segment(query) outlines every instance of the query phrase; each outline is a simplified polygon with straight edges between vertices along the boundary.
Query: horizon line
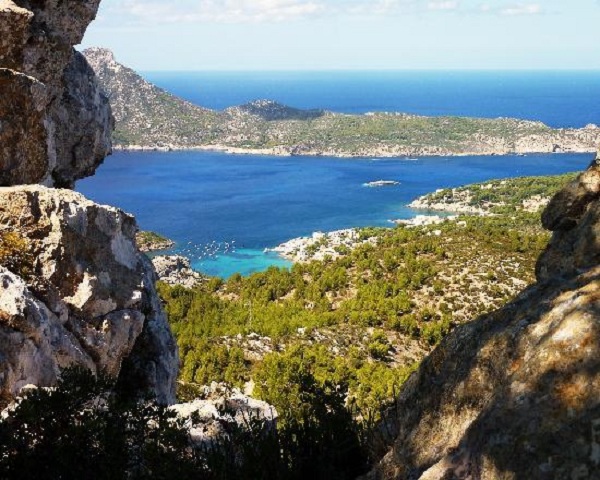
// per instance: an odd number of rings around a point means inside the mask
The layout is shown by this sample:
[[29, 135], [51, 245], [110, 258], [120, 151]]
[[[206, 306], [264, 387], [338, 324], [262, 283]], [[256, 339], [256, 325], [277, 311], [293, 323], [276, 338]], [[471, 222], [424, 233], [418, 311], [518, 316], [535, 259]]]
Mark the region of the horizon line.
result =
[[206, 69], [140, 69], [139, 72], [150, 73], [159, 73], [163, 72], [174, 73], [307, 73], [311, 72], [322, 73], [337, 72], [342, 73], [346, 72], [353, 73], [367, 73], [371, 72], [380, 73], [412, 73], [429, 72], [434, 73], [441, 72], [445, 73], [452, 72], [486, 72], [495, 73], [500, 72], [513, 73], [559, 73], [563, 72], [600, 73], [600, 67], [596, 68], [421, 68], [407, 69], [399, 68], [341, 68], [337, 69], [327, 68], [312, 68], [302, 69], [294, 68], [287, 69], [283, 68], [247, 69], [235, 69], [231, 68], [215, 69], [210, 68]]

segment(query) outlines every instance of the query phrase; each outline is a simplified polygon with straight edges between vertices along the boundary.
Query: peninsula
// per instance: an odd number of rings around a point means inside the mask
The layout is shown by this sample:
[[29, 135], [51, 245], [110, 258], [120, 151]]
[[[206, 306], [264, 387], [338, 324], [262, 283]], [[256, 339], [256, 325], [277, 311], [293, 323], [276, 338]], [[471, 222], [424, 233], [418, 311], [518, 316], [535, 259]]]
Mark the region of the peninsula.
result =
[[567, 152], [595, 152], [600, 144], [600, 128], [594, 124], [580, 129], [554, 129], [540, 122], [505, 118], [427, 117], [395, 112], [374, 112], [361, 115], [350, 115], [321, 110], [302, 110], [283, 105], [271, 100], [258, 100], [248, 104], [219, 111], [200, 107], [177, 97], [143, 79], [139, 74], [117, 62], [112, 51], [93, 47], [83, 52], [99, 79], [100, 84], [109, 97], [116, 123], [113, 141], [116, 149], [133, 150], [185, 150], [200, 149], [224, 151], [229, 153], [301, 156], [376, 157], [450, 156], [463, 155], [492, 155]]

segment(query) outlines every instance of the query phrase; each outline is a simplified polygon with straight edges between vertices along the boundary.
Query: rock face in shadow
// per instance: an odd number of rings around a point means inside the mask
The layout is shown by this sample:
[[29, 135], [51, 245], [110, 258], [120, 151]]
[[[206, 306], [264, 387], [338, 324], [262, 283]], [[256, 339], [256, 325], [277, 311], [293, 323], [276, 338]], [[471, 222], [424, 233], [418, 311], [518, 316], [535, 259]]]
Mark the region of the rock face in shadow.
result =
[[137, 226], [133, 217], [117, 209], [98, 205], [71, 191], [30, 186], [0, 188], [0, 225], [26, 239], [28, 255], [34, 259], [28, 273], [21, 278], [5, 269], [0, 270], [0, 352], [3, 360], [0, 365], [0, 393], [5, 399], [15, 395], [23, 385], [32, 384], [45, 386], [54, 383], [61, 367], [76, 364], [119, 377], [128, 390], [154, 393], [162, 403], [174, 402], [174, 387], [178, 369], [177, 350], [154, 286], [157, 279], [149, 259], [138, 251], [134, 241]]
[[99, 88], [92, 70], [83, 56], [72, 49], [80, 42], [87, 27], [95, 16], [100, 0], [0, 0], [0, 186], [40, 183], [49, 186], [72, 187], [75, 180], [91, 175], [110, 151], [113, 121], [108, 100]]
[[523, 479], [528, 478], [569, 479], [600, 478], [600, 241], [598, 237], [600, 226], [600, 166], [597, 160], [578, 179], [556, 195], [544, 213], [544, 225], [556, 230], [547, 249], [540, 258], [537, 267], [538, 283], [524, 291], [516, 300], [497, 311], [458, 328], [443, 341], [404, 386], [387, 427], [392, 439], [391, 447], [367, 479]]

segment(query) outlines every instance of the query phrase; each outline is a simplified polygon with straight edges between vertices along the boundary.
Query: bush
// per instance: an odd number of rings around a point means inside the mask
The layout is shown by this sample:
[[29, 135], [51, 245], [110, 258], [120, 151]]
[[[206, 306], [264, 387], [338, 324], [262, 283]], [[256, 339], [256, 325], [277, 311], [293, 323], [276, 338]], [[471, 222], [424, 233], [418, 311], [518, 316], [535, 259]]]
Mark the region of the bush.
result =
[[188, 434], [173, 412], [152, 402], [132, 403], [109, 394], [114, 383], [105, 376], [93, 377], [90, 372], [79, 369], [66, 370], [55, 389], [38, 389], [28, 392], [24, 399], [8, 417], [0, 422], [0, 477], [7, 479], [129, 479], [210, 478], [196, 475], [202, 472], [202, 465], [188, 447]]
[[369, 343], [367, 347], [369, 354], [373, 359], [378, 360], [387, 360], [388, 354], [392, 347], [387, 337], [384, 332], [380, 330], [376, 330], [372, 335]]
[[0, 232], [0, 265], [6, 268], [12, 272], [24, 278], [26, 278], [32, 274], [33, 266], [33, 257], [29, 250], [29, 243], [27, 239], [15, 232]]
[[9, 415], [0, 421], [0, 479], [122, 480], [155, 479], [166, 480], [303, 480], [307, 478], [341, 480], [352, 479], [365, 471], [364, 457], [350, 413], [343, 406], [343, 396], [327, 387], [319, 387], [309, 373], [303, 376], [305, 398], [311, 405], [299, 416], [288, 416], [279, 431], [266, 422], [256, 418], [247, 418], [244, 424], [229, 423], [225, 424], [226, 436], [202, 447], [194, 447], [183, 421], [172, 411], [151, 401], [132, 402], [111, 393], [115, 382], [106, 376], [94, 377], [89, 371], [75, 368], [64, 371], [56, 388], [31, 390]]
[[313, 478], [322, 479], [338, 479], [355, 478], [366, 470], [366, 456], [361, 445], [361, 429], [359, 424], [354, 421], [353, 414], [345, 405], [347, 388], [338, 374], [338, 382], [318, 379], [322, 377], [336, 378], [335, 372], [324, 373], [323, 369], [336, 369], [330, 363], [324, 349], [317, 347], [312, 351], [299, 347], [294, 347], [288, 353], [268, 355], [256, 375], [256, 388], [259, 396], [276, 407], [282, 415], [280, 419], [281, 425], [279, 435], [283, 458], [288, 470], [288, 478], [299, 479]]

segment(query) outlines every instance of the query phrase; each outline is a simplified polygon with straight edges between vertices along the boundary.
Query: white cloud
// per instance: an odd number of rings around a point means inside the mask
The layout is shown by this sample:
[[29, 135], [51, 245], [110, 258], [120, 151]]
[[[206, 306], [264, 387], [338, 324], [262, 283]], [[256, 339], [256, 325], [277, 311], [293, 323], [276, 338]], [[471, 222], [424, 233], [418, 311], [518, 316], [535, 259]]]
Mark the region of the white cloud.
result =
[[475, 7], [462, 0], [172, 0], [167, 2], [163, 0], [105, 0], [105, 5], [110, 5], [111, 19], [120, 18], [120, 23], [127, 25], [158, 25], [168, 23], [201, 23], [205, 22], [224, 23], [262, 22], [267, 23], [283, 22], [324, 16], [345, 15], [372, 16], [410, 14], [423, 14], [439, 12], [462, 12], [466, 14], [480, 13], [507, 16], [534, 15], [544, 13], [541, 3], [521, 2], [511, 3], [507, 0], [501, 2], [489, 0]]
[[488, 13], [497, 14], [505, 16], [512, 16], [535, 15], [543, 13], [544, 11], [540, 3], [525, 3], [507, 4], [503, 6], [493, 6], [488, 3], [480, 4], [478, 11], [481, 13]]
[[271, 21], [275, 22], [317, 15], [325, 11], [325, 4], [319, 0], [177, 0], [167, 3], [157, 0], [125, 0], [116, 8], [124, 14], [144, 23], [178, 23], [209, 22], [230, 23]]
[[511, 16], [526, 15], [534, 15], [542, 13], [543, 10], [540, 4], [535, 3], [533, 4], [518, 4], [506, 7], [499, 12], [503, 15]]
[[445, 1], [430, 1], [427, 6], [427, 9], [433, 11], [450, 11], [458, 9], [460, 5], [458, 1], [447, 0]]
[[133, 24], [196, 23], [206, 22], [225, 23], [260, 22], [280, 22], [329, 15], [374, 15], [405, 14], [438, 11], [453, 11], [460, 8], [460, 0], [172, 0], [168, 2], [161, 0], [104, 0], [114, 14], [110, 14], [112, 18], [120, 18], [122, 23]]

